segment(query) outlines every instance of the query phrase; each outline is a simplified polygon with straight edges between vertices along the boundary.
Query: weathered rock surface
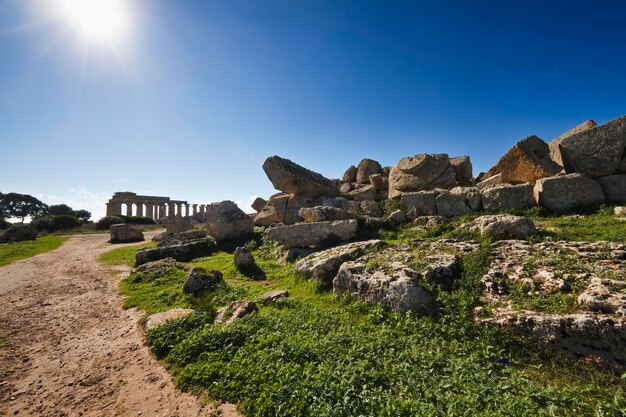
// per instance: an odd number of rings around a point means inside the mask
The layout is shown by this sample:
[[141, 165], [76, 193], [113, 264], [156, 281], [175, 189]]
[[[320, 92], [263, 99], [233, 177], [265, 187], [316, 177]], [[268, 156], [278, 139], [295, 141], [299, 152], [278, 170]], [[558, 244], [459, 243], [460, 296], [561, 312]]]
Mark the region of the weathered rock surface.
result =
[[257, 213], [260, 213], [263, 209], [266, 206], [267, 202], [266, 200], [260, 197], [257, 197], [253, 202], [251, 206]]
[[437, 254], [435, 255], [428, 255], [423, 259], [429, 264], [422, 273], [425, 281], [437, 284], [447, 289], [451, 288], [452, 284], [461, 278], [462, 272], [462, 267], [458, 256], [453, 254]]
[[209, 234], [218, 241], [229, 239], [233, 239], [242, 237], [252, 233], [254, 229], [254, 221], [232, 201], [222, 201], [224, 202], [210, 204], [206, 206], [205, 212], [203, 213], [204, 223]]
[[206, 269], [199, 267], [193, 267], [189, 273], [182, 290], [183, 294], [197, 295], [205, 291], [213, 290], [219, 283], [223, 282], [223, 276], [221, 272], [216, 270], [207, 271]]
[[604, 313], [614, 314], [622, 316], [626, 316], [626, 281], [596, 278], [592, 278], [586, 289], [578, 296], [577, 301], [582, 310]]
[[331, 283], [342, 264], [348, 261], [355, 260], [367, 251], [381, 248], [386, 244], [381, 240], [369, 240], [362, 242], [357, 242], [343, 245], [323, 251], [312, 254], [298, 261], [295, 268], [296, 273], [306, 278], [318, 280], [327, 283]]
[[473, 175], [473, 171], [471, 162], [469, 156], [460, 156], [456, 157], [450, 158], [450, 162], [455, 173], [456, 178], [458, 183], [462, 185], [470, 183], [472, 179]]
[[234, 322], [235, 320], [240, 319], [252, 313], [257, 311], [258, 309], [255, 303], [250, 301], [244, 300], [233, 301], [229, 306], [222, 308], [218, 310], [215, 318], [213, 323], [219, 324], [223, 324], [228, 325]]
[[471, 212], [471, 210], [467, 204], [464, 196], [460, 194], [455, 194], [444, 192], [437, 195], [436, 200], [437, 214], [441, 216], [448, 217], [460, 216]]
[[187, 218], [183, 219], [169, 219], [162, 223], [165, 228], [167, 232], [174, 233], [179, 233], [193, 228], [195, 224], [193, 218]]
[[332, 222], [303, 223], [287, 226], [279, 226], [267, 230], [266, 235], [268, 239], [278, 242], [287, 248], [317, 246], [332, 242], [346, 241], [355, 237], [358, 224], [357, 220], [341, 220]]
[[342, 182], [347, 183], [353, 183], [357, 181], [357, 174], [358, 170], [356, 166], [351, 165], [345, 172], [342, 177]]
[[312, 200], [324, 195], [336, 195], [340, 192], [331, 181], [320, 174], [307, 169], [287, 159], [276, 156], [268, 157], [263, 165], [263, 169], [275, 188], [283, 192], [298, 195], [303, 195]]
[[345, 220], [354, 218], [354, 215], [350, 214], [345, 210], [340, 208], [329, 206], [318, 206], [307, 208], [309, 207], [301, 208], [298, 212], [299, 216], [303, 218], [305, 222], [315, 222], [326, 221]]
[[606, 200], [610, 202], [622, 204], [622, 203], [626, 203], [626, 174], [620, 174], [616, 175], [613, 175], [597, 178], [597, 181], [600, 185], [604, 193]]
[[166, 246], [179, 245], [189, 243], [196, 240], [206, 238], [208, 237], [206, 229], [200, 228], [196, 228], [178, 233], [165, 232], [161, 234], [154, 237], [153, 240], [157, 242], [157, 247], [162, 247]]
[[590, 119], [584, 122], [560, 136], [549, 143], [550, 153], [551, 159], [561, 166], [564, 166], [559, 146], [564, 139], [569, 137], [575, 134], [585, 131], [597, 126], [596, 122]]
[[260, 300], [266, 302], [273, 302], [289, 297], [289, 294], [287, 290], [273, 290], [263, 294], [260, 296]]
[[626, 173], [626, 153], [625, 155], [622, 159], [617, 169], [618, 172], [622, 173]]
[[145, 329], [150, 330], [156, 328], [156, 327], [169, 321], [177, 319], [189, 315], [195, 311], [191, 309], [181, 308], [176, 308], [170, 310], [150, 315], [145, 322]]
[[333, 282], [333, 291], [337, 294], [348, 294], [363, 300], [379, 303], [384, 307], [392, 311], [403, 313], [410, 311], [419, 314], [430, 314], [435, 311], [436, 305], [434, 296], [423, 287], [416, 283], [419, 274], [402, 264], [393, 263], [383, 271], [368, 267], [365, 263], [349, 261], [343, 264], [340, 268]]
[[477, 187], [481, 189], [497, 185], [502, 184], [504, 183], [503, 174], [500, 173], [486, 179], [485, 174], [480, 178], [480, 182], [478, 182]]
[[478, 211], [482, 210], [482, 197], [480, 189], [477, 187], [456, 187], [450, 190], [451, 194], [461, 195], [465, 200], [466, 205], [473, 211]]
[[359, 162], [357, 169], [356, 182], [364, 184], [370, 184], [369, 176], [376, 174], [382, 174], [383, 170], [381, 166], [377, 161], [369, 159], [364, 159]]
[[238, 271], [248, 271], [253, 269], [257, 267], [254, 257], [251, 252], [247, 248], [243, 247], [236, 247], [234, 254], [234, 265]]
[[403, 211], [401, 210], [397, 210], [393, 212], [386, 219], [395, 225], [399, 225], [403, 224], [407, 222], [407, 218]]
[[568, 174], [566, 175], [559, 175], [538, 180], [534, 187], [533, 193], [535, 202], [540, 206], [550, 209], [556, 212], [565, 212], [580, 208], [585, 208], [597, 206], [604, 202], [604, 194], [600, 185], [595, 181], [585, 175], [579, 174]]
[[110, 243], [124, 243], [144, 241], [144, 236], [142, 232], [129, 224], [116, 224], [110, 226]]
[[284, 265], [294, 262], [300, 258], [303, 258], [311, 254], [316, 252], [316, 250], [309, 248], [301, 248], [295, 247], [286, 249], [284, 253], [278, 261], [279, 264]]
[[626, 116], [622, 116], [607, 123], [572, 135], [563, 139], [560, 143], [559, 147], [566, 172], [573, 173], [583, 173], [595, 178], [610, 175], [616, 172], [624, 155], [626, 147]]
[[618, 216], [626, 215], [626, 206], [620, 206], [614, 208], [614, 213], [617, 217]]
[[414, 209], [417, 216], [426, 215], [433, 215], [437, 214], [436, 198], [439, 192], [431, 191], [420, 191], [422, 192], [417, 192], [402, 194], [401, 199], [401, 204], [406, 213]]
[[30, 225], [18, 224], [10, 227], [4, 234], [0, 236], [0, 243], [16, 242], [23, 241], [36, 240], [38, 233], [37, 229], [34, 225]]
[[389, 177], [389, 198], [394, 198], [408, 192], [413, 192], [425, 190], [431, 190], [435, 188], [451, 188], [457, 185], [455, 173], [447, 154], [419, 154], [412, 157], [406, 157], [401, 159], [391, 170]]
[[138, 251], [135, 258], [135, 267], [149, 262], [167, 258], [172, 258], [178, 261], [187, 262], [199, 257], [208, 256], [216, 250], [217, 245], [214, 239], [208, 238], [203, 238], [180, 245], [173, 245], [164, 247], [160, 247]]
[[377, 192], [380, 191], [388, 189], [388, 180], [380, 174], [372, 174], [374, 175], [370, 175], [369, 180], [370, 184], [374, 187]]
[[502, 178], [502, 182], [514, 184], [527, 183], [533, 185], [538, 179], [555, 175], [561, 171], [562, 167], [553, 162], [550, 156], [550, 150], [548, 145], [541, 139], [535, 136], [531, 136], [522, 140], [509, 149], [496, 165], [489, 170], [485, 175], [487, 179], [501, 173]]
[[485, 188], [482, 191], [482, 206], [485, 211], [495, 212], [509, 210], [519, 210], [528, 208], [534, 206], [533, 193], [533, 188], [528, 184], [513, 185], [503, 184]]
[[132, 273], [148, 273], [170, 268], [184, 269], [184, 265], [171, 258], [166, 258], [164, 259], [145, 263], [132, 270]]
[[470, 230], [477, 232], [483, 237], [494, 237], [501, 238], [506, 237], [516, 239], [524, 239], [536, 233], [536, 229], [534, 223], [528, 218], [524, 216], [504, 215], [486, 215], [481, 216], [474, 220], [475, 225]]
[[376, 196], [376, 190], [373, 185], [369, 184], [355, 189], [347, 194], [352, 198], [358, 200], [375, 200]]

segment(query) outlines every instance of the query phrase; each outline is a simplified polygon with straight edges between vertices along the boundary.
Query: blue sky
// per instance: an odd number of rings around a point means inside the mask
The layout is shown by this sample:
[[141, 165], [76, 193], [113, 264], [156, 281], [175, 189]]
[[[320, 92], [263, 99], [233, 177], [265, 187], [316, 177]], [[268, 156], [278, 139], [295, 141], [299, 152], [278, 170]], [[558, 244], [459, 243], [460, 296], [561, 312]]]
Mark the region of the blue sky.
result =
[[348, 166], [367, 156], [390, 166], [404, 156], [438, 152], [472, 157], [475, 173], [489, 169], [513, 143], [533, 133], [548, 141], [590, 117], [601, 123], [626, 113], [626, 1], [437, 1], [256, 1], [126, 0], [132, 12], [128, 35], [114, 47], [87, 44], [49, 9], [56, 0], [0, 0], [0, 191], [31, 193], [50, 203], [64, 202], [93, 211], [95, 218], [104, 214], [104, 202], [114, 191], [131, 191], [199, 202], [235, 200], [247, 210], [250, 198], [275, 193], [260, 167], [267, 156], [279, 154], [330, 177], [339, 177]]

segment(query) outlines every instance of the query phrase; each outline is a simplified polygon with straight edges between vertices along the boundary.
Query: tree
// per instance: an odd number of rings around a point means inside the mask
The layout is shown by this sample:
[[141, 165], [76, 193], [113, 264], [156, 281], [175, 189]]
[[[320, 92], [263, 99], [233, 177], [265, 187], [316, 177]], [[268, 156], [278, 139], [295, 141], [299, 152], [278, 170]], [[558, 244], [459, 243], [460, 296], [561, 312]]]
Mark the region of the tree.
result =
[[0, 192], [0, 220], [3, 220], [7, 218], [8, 216], [7, 210], [5, 205], [4, 202], [4, 194]]
[[91, 216], [91, 213], [88, 211], [83, 209], [72, 212], [74, 213], [72, 214], [79, 219], [84, 223], [88, 222]]
[[3, 196], [1, 205], [6, 214], [7, 217], [11, 217], [20, 218], [22, 224], [26, 217], [40, 215], [47, 210], [48, 206], [36, 198], [28, 194], [8, 193]]
[[65, 204], [57, 204], [55, 205], [50, 205], [48, 208], [47, 213], [51, 215], [74, 215], [74, 212], [72, 208]]

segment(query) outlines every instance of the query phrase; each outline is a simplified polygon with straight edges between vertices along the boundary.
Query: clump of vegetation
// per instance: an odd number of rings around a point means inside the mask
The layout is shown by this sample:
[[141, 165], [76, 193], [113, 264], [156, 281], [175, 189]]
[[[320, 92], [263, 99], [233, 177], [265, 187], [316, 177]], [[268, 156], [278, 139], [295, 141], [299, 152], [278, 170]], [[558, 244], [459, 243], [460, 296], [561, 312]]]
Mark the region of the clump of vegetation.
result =
[[37, 228], [38, 231], [57, 232], [56, 231], [73, 229], [78, 228], [82, 225], [81, 221], [76, 217], [69, 215], [46, 215], [35, 220], [31, 223]]
[[58, 248], [67, 239], [64, 237], [50, 235], [42, 236], [33, 241], [11, 242], [13, 243], [0, 244], [0, 266], [8, 264], [17, 260], [29, 258], [38, 254], [48, 252]]
[[140, 216], [132, 216], [132, 217], [120, 215], [116, 215], [114, 216], [107, 216], [103, 217], [96, 222], [95, 226], [96, 230], [108, 230], [111, 225], [128, 223], [129, 224], [135, 224], [146, 225], [155, 224], [154, 220], [148, 217]]

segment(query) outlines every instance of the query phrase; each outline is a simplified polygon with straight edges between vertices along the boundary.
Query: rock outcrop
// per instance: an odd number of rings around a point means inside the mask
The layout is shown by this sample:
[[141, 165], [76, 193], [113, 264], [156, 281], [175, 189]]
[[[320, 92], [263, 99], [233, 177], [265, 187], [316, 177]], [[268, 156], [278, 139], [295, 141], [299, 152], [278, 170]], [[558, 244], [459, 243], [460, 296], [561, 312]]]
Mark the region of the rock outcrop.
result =
[[455, 173], [456, 178], [458, 183], [462, 185], [470, 184], [473, 176], [473, 169], [471, 161], [469, 156], [460, 156], [456, 157], [450, 158], [450, 162]]
[[193, 295], [197, 295], [203, 292], [215, 289], [217, 285], [223, 282], [223, 276], [221, 272], [216, 270], [207, 271], [206, 269], [199, 267], [193, 267], [189, 273], [182, 290], [183, 294]]
[[458, 185], [454, 171], [447, 154], [419, 154], [412, 157], [406, 157], [401, 159], [391, 170], [389, 177], [389, 198], [393, 198], [398, 197], [405, 193], [426, 190], [431, 190], [437, 188], [451, 188]]
[[621, 204], [626, 203], [626, 174], [618, 174], [598, 178], [597, 181], [600, 185], [605, 195], [605, 199], [609, 202]]
[[604, 194], [601, 187], [597, 182], [583, 174], [566, 174], [541, 179], [535, 184], [533, 193], [535, 202], [540, 206], [547, 208], [556, 212], [566, 212], [581, 208], [587, 208], [597, 206], [604, 202]]
[[541, 139], [536, 136], [531, 136], [522, 140], [509, 149], [496, 165], [489, 170], [485, 175], [485, 180], [501, 173], [502, 182], [513, 184], [528, 183], [533, 185], [538, 179], [555, 175], [561, 171], [562, 167], [556, 164], [550, 157], [550, 150], [548, 145]]
[[263, 165], [263, 169], [275, 188], [285, 193], [305, 196], [310, 200], [314, 200], [319, 197], [326, 195], [335, 195], [339, 194], [339, 190], [331, 181], [320, 174], [307, 169], [287, 159], [277, 156], [273, 156], [266, 159]]
[[243, 237], [252, 233], [254, 229], [254, 221], [232, 201], [224, 201], [219, 203], [215, 203], [207, 205], [205, 211], [202, 215], [207, 231], [212, 237], [218, 241]]
[[511, 185], [507, 184], [502, 184], [482, 189], [482, 206], [485, 211], [496, 212], [510, 210], [522, 210], [533, 206], [534, 204], [532, 187], [528, 184]]
[[504, 215], [486, 215], [478, 217], [474, 221], [474, 225], [470, 230], [477, 232], [483, 237], [507, 238], [520, 239], [524, 239], [536, 233], [536, 229], [534, 223], [528, 218], [524, 216]]
[[142, 232], [129, 224], [115, 224], [110, 226], [110, 243], [124, 243], [137, 242], [144, 241], [144, 236]]
[[311, 223], [312, 222], [328, 221], [345, 220], [354, 218], [354, 216], [343, 209], [330, 206], [317, 206], [309, 208], [307, 207], [301, 208], [298, 212], [299, 216], [303, 218], [305, 222]]
[[564, 164], [561, 156], [561, 152], [559, 147], [562, 141], [567, 138], [575, 134], [586, 131], [592, 128], [598, 126], [596, 122], [590, 119], [584, 122], [560, 136], [549, 143], [550, 153], [551, 159], [561, 166], [565, 165]]
[[357, 183], [368, 184], [370, 183], [369, 176], [376, 174], [382, 174], [383, 172], [382, 166], [377, 161], [370, 159], [364, 159], [359, 162], [357, 169], [356, 180]]
[[12, 226], [2, 235], [0, 235], [0, 243], [4, 243], [15, 242], [23, 241], [36, 240], [38, 233], [37, 228], [33, 225], [18, 224]]

